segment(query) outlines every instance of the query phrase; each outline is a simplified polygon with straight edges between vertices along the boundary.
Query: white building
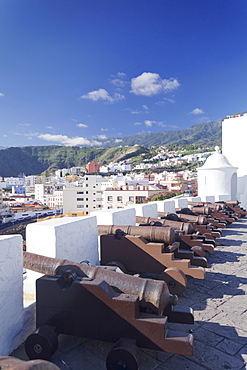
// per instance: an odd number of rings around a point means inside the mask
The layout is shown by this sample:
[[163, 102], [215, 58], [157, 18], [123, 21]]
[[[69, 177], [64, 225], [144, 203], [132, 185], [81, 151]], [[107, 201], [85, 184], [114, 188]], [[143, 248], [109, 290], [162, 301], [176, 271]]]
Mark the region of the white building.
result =
[[214, 196], [216, 201], [223, 200], [223, 196], [226, 200], [237, 200], [237, 167], [233, 167], [229, 162], [225, 156], [219, 152], [219, 147], [216, 147], [216, 152], [210, 156], [208, 158], [205, 163], [202, 167], [198, 168], [198, 196], [204, 199], [208, 196]]
[[147, 185], [137, 185], [133, 184], [131, 185], [125, 185], [121, 187], [121, 189], [114, 188], [109, 188], [104, 191], [104, 209], [110, 209], [125, 208], [123, 207], [141, 203], [151, 196], [157, 194], [161, 190], [153, 186]]
[[101, 188], [101, 183], [105, 180], [100, 176], [87, 174], [84, 178], [83, 185], [81, 186], [70, 186], [66, 187], [63, 191], [63, 213], [66, 214], [71, 213], [81, 212], [87, 215], [92, 211], [99, 210], [103, 208], [103, 192]]
[[228, 116], [222, 123], [222, 152], [233, 166], [238, 167], [237, 176], [237, 198], [245, 209], [247, 206], [247, 164], [245, 152], [246, 139], [247, 135], [247, 113], [243, 112], [245, 113]]

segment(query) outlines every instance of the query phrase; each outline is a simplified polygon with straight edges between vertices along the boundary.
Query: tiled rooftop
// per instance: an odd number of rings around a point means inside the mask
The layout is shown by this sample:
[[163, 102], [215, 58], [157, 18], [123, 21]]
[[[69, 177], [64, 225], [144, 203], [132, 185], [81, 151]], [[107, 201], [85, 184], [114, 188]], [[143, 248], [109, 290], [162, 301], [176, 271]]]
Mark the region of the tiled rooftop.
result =
[[[205, 280], [188, 279], [188, 285], [184, 294], [179, 300], [179, 305], [188, 306], [194, 308], [195, 325], [169, 324], [169, 328], [187, 333], [194, 333], [194, 357], [187, 357], [168, 353], [145, 350], [140, 350], [141, 356], [140, 370], [158, 370], [165, 369], [178, 370], [187, 369], [191, 370], [210, 369], [218, 370], [232, 369], [239, 370], [247, 368], [247, 271], [246, 267], [247, 259], [247, 219], [240, 219], [224, 229], [221, 238], [217, 240], [218, 245], [213, 254], [207, 256], [208, 260], [208, 266]], [[54, 363], [61, 369], [68, 370], [96, 369], [100, 370], [105, 369], [105, 359], [113, 344], [108, 343], [72, 337], [62, 335], [59, 339], [60, 343], [59, 348], [50, 361]], [[11, 354], [21, 359], [27, 360], [23, 344]]]

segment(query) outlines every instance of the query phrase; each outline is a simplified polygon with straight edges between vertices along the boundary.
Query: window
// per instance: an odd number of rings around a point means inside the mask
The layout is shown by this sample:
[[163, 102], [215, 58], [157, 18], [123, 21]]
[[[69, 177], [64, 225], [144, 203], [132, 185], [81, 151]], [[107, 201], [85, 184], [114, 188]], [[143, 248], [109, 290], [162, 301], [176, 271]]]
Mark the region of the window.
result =
[[134, 196], [129, 196], [129, 201], [134, 201]]
[[84, 205], [77, 205], [77, 208], [84, 208]]
[[118, 202], [122, 202], [122, 196], [117, 196], [117, 200]]
[[86, 194], [88, 194], [88, 191], [86, 191]]
[[88, 208], [88, 205], [86, 205], [86, 208]]
[[85, 179], [87, 182], [88, 178], [88, 177], [86, 177]]
[[86, 201], [88, 201], [88, 198], [86, 198]]
[[108, 196], [107, 199], [109, 201], [113, 201], [113, 197], [112, 196]]
[[84, 201], [84, 198], [77, 198], [77, 201]]
[[77, 191], [77, 194], [84, 194], [84, 192], [82, 191]]
[[88, 184], [86, 184], [86, 187], [88, 187]]

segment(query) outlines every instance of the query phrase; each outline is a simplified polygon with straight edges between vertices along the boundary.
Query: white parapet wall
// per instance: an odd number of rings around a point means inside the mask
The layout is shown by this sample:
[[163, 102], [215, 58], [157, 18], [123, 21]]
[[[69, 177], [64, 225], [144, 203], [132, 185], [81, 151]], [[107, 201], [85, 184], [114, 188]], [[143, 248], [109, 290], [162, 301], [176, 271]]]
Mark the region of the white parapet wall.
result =
[[158, 218], [158, 213], [157, 206], [156, 202], [148, 202], [150, 203], [138, 204], [130, 207], [134, 207], [136, 211], [136, 216], [150, 217], [154, 218]]
[[127, 208], [123, 209], [112, 209], [106, 210], [94, 211], [89, 214], [92, 216], [96, 216], [97, 220], [97, 225], [129, 225], [134, 226], [136, 223], [136, 212], [135, 208]]
[[[98, 239], [97, 221], [95, 216], [87, 216], [85, 217], [68, 217], [52, 219], [31, 224], [28, 225], [26, 231], [26, 243], [28, 252], [35, 253], [49, 257], [72, 260], [70, 261], [77, 262], [88, 261], [93, 265], [99, 264]], [[35, 282], [38, 277], [42, 276], [42, 274], [27, 270], [27, 278], [24, 282], [24, 290], [27, 296], [29, 296], [31, 301], [35, 299]]]
[[227, 195], [219, 195], [215, 197], [216, 201], [229, 201], [230, 199], [231, 198]]
[[151, 203], [156, 203], [157, 205], [157, 211], [160, 212], [164, 212], [175, 213], [175, 201], [170, 199], [169, 200], [165, 200], [153, 202]]
[[1, 275], [0, 282], [0, 309], [1, 325], [0, 348], [0, 355], [3, 356], [9, 355], [20, 343], [20, 332], [21, 332], [24, 320], [23, 295], [23, 263], [22, 240], [21, 235], [9, 235], [7, 236], [0, 236], [0, 271]]
[[175, 204], [175, 208], [188, 208], [188, 198], [174, 198]]
[[191, 202], [201, 202], [202, 201], [201, 197], [197, 196], [193, 196], [195, 197], [188, 197], [187, 200]]
[[211, 196], [207, 195], [209, 196], [203, 196], [199, 197], [201, 198], [201, 202], [215, 202], [215, 196]]

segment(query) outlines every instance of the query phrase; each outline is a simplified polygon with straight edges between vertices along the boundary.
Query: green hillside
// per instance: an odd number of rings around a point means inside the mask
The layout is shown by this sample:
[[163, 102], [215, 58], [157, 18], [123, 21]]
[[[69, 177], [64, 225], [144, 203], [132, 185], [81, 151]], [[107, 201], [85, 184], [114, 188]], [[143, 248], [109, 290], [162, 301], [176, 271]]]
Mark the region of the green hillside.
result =
[[52, 170], [77, 166], [84, 166], [89, 162], [94, 160], [102, 164], [124, 160], [131, 158], [139, 159], [144, 158], [144, 153], [146, 158], [152, 156], [148, 148], [150, 147], [163, 145], [184, 146], [192, 145], [203, 146], [213, 146], [217, 145], [221, 146], [221, 128], [222, 120], [207, 122], [199, 125], [195, 125], [185, 130], [169, 131], [164, 131], [157, 133], [149, 133], [141, 135], [137, 135], [121, 138], [121, 142], [115, 138], [108, 138], [106, 143], [102, 142], [102, 147], [83, 147], [47, 146], [12, 147], [0, 150], [0, 176], [16, 176], [20, 173], [25, 173], [25, 175], [35, 174], [39, 174], [48, 169]]
[[53, 170], [65, 168], [69, 168], [75, 166], [84, 166], [89, 162], [94, 160], [102, 164], [108, 163], [112, 161], [119, 161], [148, 152], [147, 148], [138, 146], [128, 147], [101, 148], [50, 146], [38, 146], [36, 147], [13, 147], [2, 150], [0, 150], [0, 176], [18, 176], [19, 173], [25, 173], [25, 175], [35, 174], [39, 174], [48, 169]]

